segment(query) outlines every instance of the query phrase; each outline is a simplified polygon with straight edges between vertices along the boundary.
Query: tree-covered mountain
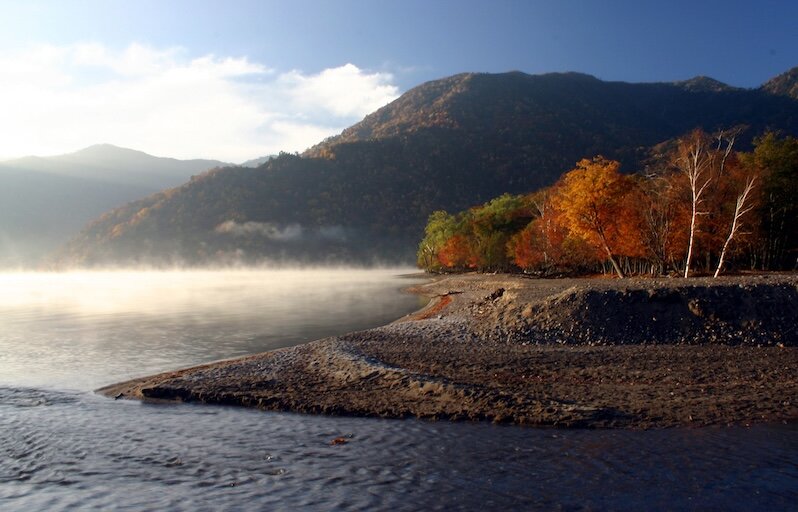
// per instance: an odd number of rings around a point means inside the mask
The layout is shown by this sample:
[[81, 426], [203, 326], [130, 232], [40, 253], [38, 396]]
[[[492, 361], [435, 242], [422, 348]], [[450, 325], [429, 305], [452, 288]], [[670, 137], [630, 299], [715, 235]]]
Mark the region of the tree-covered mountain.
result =
[[76, 234], [85, 224], [105, 211], [130, 201], [184, 182], [191, 177], [223, 163], [211, 160], [181, 160], [155, 157], [141, 152], [109, 145], [96, 145], [74, 153], [51, 157], [27, 157], [0, 163], [0, 266], [31, 266]]
[[251, 261], [268, 258], [310, 261], [343, 260], [371, 261], [388, 259], [410, 261], [429, 214], [436, 209], [461, 210], [507, 192], [525, 192], [550, 184], [582, 158], [600, 154], [621, 161], [626, 171], [633, 171], [648, 154], [648, 148], [698, 127], [708, 131], [739, 125], [748, 126], [740, 146], [767, 129], [798, 133], [798, 100], [763, 89], [736, 89], [704, 77], [677, 83], [635, 84], [603, 81], [576, 72], [535, 75], [512, 72], [501, 74], [462, 74], [423, 84], [300, 156], [283, 154], [255, 169], [237, 167], [218, 169], [195, 178], [180, 187], [154, 195], [102, 215], [60, 252], [59, 261], [65, 264], [188, 262], [204, 263], [228, 259]]

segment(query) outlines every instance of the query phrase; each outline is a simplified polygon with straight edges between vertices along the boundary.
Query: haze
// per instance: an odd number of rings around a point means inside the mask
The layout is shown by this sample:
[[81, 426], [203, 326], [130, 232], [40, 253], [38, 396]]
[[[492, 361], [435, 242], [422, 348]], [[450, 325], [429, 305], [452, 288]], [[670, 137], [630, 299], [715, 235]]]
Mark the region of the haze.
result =
[[[399, 293], [396, 275], [413, 271], [405, 268], [375, 270], [306, 268], [299, 269], [222, 269], [198, 271], [107, 271], [48, 273], [38, 272], [0, 273], [0, 316], [3, 320], [0, 338], [3, 350], [0, 356], [0, 387], [10, 382], [24, 385], [89, 390], [121, 378], [288, 346], [340, 332], [374, 327], [403, 315], [420, 306], [419, 297]], [[413, 280], [401, 280], [401, 284], [410, 285]]]

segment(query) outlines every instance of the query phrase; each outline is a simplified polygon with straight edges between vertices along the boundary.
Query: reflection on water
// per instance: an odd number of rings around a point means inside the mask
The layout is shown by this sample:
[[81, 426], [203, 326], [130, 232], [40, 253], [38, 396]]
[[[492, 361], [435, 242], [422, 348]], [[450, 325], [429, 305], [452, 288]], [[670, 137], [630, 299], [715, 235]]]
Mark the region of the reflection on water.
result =
[[125, 272], [43, 273], [0, 274], [0, 384], [55, 387], [86, 390], [135, 376], [292, 345], [325, 336], [384, 324], [419, 307], [421, 298], [397, 292], [401, 286], [409, 286], [413, 281], [396, 279], [397, 269], [389, 270], [325, 270]]
[[[247, 353], [386, 322], [418, 307], [418, 298], [396, 291], [411, 281], [395, 279], [396, 271], [212, 272], [45, 274], [0, 274], [0, 510], [408, 510], [793, 510], [798, 499], [798, 429], [797, 425], [643, 431], [568, 431], [428, 422], [319, 417], [197, 405], [153, 405], [106, 399], [87, 390], [127, 377]], [[331, 439], [347, 435], [347, 444], [331, 446]]]

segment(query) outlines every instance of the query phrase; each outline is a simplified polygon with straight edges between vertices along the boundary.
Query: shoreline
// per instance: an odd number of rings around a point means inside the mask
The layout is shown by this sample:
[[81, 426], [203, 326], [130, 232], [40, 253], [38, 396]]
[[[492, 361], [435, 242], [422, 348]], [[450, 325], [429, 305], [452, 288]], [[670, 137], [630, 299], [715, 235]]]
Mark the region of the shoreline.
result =
[[535, 426], [598, 428], [650, 428], [798, 421], [798, 333], [794, 324], [798, 307], [798, 275], [739, 276], [711, 279], [534, 279], [511, 275], [461, 274], [437, 277], [407, 290], [432, 299], [425, 307], [382, 327], [335, 336], [292, 347], [130, 380], [96, 390], [109, 397], [159, 401], [182, 401], [255, 407], [265, 410], [378, 417], [485, 421]]

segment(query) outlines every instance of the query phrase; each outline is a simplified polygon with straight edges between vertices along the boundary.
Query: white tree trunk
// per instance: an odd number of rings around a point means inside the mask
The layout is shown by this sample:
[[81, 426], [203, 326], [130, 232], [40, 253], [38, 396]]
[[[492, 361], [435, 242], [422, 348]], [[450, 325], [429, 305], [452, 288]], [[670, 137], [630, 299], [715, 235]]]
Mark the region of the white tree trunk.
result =
[[685, 278], [689, 277], [690, 266], [692, 258], [693, 246], [695, 233], [697, 214], [697, 204], [695, 194], [693, 194], [692, 206], [691, 221], [688, 243], [688, 249], [685, 266], [683, 277]]
[[684, 278], [689, 277], [690, 268], [693, 254], [695, 236], [697, 225], [697, 220], [699, 213], [699, 206], [703, 199], [703, 195], [710, 183], [710, 177], [704, 178], [705, 172], [707, 172], [711, 162], [710, 156], [704, 151], [703, 144], [700, 140], [696, 139], [693, 146], [690, 149], [688, 157], [684, 159], [682, 170], [687, 176], [689, 182], [691, 193], [691, 220], [687, 255], [684, 272]]
[[718, 264], [713, 277], [717, 278], [721, 271], [724, 263], [727, 250], [733, 239], [740, 229], [742, 216], [753, 209], [753, 205], [748, 204], [755, 181], [755, 177], [751, 176], [746, 180], [746, 184], [742, 192], [737, 198], [734, 215], [730, 231], [724, 243], [720, 256]]

